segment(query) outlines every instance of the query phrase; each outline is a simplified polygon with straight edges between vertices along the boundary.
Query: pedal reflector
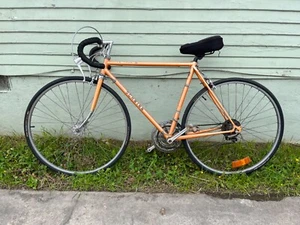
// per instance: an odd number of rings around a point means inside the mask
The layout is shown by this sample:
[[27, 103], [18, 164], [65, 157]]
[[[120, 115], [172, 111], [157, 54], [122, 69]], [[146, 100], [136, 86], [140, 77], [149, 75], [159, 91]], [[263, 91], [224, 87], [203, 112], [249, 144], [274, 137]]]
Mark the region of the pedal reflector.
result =
[[234, 168], [232, 169], [237, 168], [247, 165], [252, 162], [252, 161], [249, 156], [247, 157], [246, 157], [242, 159], [233, 161], [232, 164], [232, 168]]

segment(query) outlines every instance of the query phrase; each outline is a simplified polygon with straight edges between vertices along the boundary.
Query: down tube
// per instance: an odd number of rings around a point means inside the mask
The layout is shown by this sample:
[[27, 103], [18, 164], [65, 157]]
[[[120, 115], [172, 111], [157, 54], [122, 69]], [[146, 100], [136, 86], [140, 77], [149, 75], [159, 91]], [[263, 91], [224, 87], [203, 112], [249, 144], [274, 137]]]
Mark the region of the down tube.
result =
[[104, 69], [103, 72], [111, 78], [115, 84], [125, 95], [136, 107], [157, 129], [167, 137], [169, 137], [169, 136], [164, 130], [156, 121], [144, 108], [131, 94], [113, 75], [108, 69]]

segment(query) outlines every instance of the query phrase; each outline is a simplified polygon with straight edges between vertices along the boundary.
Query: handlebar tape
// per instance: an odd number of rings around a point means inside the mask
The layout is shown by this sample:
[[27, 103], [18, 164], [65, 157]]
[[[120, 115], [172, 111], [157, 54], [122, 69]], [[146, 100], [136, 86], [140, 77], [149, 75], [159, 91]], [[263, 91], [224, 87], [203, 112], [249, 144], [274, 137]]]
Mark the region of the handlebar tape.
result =
[[90, 50], [89, 55], [90, 57], [98, 51], [102, 49], [102, 46], [96, 46], [94, 47]]
[[83, 40], [78, 46], [77, 51], [79, 56], [82, 60], [84, 62], [93, 67], [99, 68], [100, 69], [104, 69], [105, 67], [106, 66], [102, 63], [96, 62], [98, 61], [93, 61], [86, 56], [83, 51], [86, 46], [92, 44], [97, 43], [95, 44], [102, 45], [102, 43], [103, 43], [101, 39], [97, 37], [94, 37]]

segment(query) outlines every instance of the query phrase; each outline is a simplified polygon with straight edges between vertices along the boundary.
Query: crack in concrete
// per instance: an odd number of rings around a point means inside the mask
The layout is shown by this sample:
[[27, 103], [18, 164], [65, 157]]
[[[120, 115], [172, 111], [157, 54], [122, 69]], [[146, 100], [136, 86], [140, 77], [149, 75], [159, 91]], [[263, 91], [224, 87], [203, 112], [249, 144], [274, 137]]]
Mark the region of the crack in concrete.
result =
[[70, 221], [77, 206], [79, 201], [79, 199], [81, 195], [81, 193], [79, 192], [73, 195], [72, 199], [75, 199], [75, 202], [74, 203], [70, 208], [66, 209], [66, 211], [64, 219], [61, 223], [60, 225], [65, 225], [69, 224]]

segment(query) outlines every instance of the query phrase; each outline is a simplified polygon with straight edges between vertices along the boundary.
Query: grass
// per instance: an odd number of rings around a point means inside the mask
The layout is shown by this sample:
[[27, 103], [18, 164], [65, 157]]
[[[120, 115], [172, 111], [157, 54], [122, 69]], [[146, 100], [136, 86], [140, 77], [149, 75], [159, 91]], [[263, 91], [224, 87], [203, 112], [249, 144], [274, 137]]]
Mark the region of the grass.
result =
[[181, 149], [171, 154], [167, 154], [155, 151], [151, 153], [144, 152], [146, 148], [145, 144], [137, 144], [131, 143], [122, 158], [111, 168], [92, 175], [88, 175], [68, 176], [50, 171], [47, 167], [39, 163], [28, 147], [23, 137], [6, 137], [2, 136], [0, 139], [0, 188], [11, 189], [58, 190], [95, 191], [130, 192], [134, 191], [147, 192], [190, 193], [206, 193], [219, 196], [228, 197], [245, 197], [255, 199], [260, 199], [281, 198], [285, 196], [300, 196], [300, 146], [289, 144], [282, 144], [280, 148], [273, 158], [264, 167], [250, 175], [225, 175], [219, 176], [208, 173], [199, 169], [189, 158], [185, 151]]

